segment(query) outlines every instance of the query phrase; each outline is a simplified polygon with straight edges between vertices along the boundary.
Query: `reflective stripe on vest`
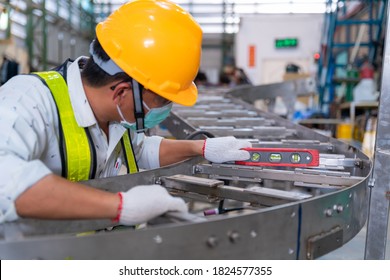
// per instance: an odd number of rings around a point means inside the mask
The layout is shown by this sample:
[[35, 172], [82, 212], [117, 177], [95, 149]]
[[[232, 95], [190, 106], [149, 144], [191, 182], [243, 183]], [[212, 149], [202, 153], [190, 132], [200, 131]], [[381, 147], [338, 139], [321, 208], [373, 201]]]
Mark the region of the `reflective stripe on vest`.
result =
[[[91, 164], [92, 160], [91, 155], [91, 149], [87, 134], [84, 128], [79, 126], [76, 121], [68, 92], [68, 88], [66, 83], [62, 76], [57, 71], [49, 71], [47, 72], [41, 72], [33, 73], [40, 77], [45, 81], [51, 92], [57, 106], [57, 110], [59, 115], [60, 125], [65, 142], [65, 149], [66, 153], [65, 157], [66, 173], [67, 180], [75, 181], [88, 180], [91, 172]], [[124, 137], [124, 149], [128, 166], [135, 166], [137, 169], [127, 168], [132, 173], [138, 172], [138, 170], [131, 144], [129, 136]], [[124, 136], [128, 134], [125, 132]]]
[[132, 174], [138, 172], [138, 168], [134, 155], [132, 145], [131, 143], [129, 133], [131, 132], [128, 130], [127, 129], [122, 138], [122, 142], [124, 147], [126, 163], [127, 163], [128, 173]]

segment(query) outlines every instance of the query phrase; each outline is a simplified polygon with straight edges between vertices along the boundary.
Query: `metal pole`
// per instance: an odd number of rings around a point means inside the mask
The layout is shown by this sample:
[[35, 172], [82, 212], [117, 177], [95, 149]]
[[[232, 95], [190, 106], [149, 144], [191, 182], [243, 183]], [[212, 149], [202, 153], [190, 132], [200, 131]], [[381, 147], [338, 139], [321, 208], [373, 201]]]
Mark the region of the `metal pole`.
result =
[[42, 69], [46, 70], [47, 68], [47, 59], [48, 55], [47, 42], [47, 28], [46, 13], [47, 15], [46, 8], [46, 0], [42, 0], [41, 6], [42, 10], [42, 19], [41, 17], [42, 23], [42, 47], [41, 52], [42, 62]]
[[385, 259], [388, 221], [389, 219], [389, 210], [390, 202], [389, 198], [390, 190], [390, 174], [389, 170], [390, 162], [390, 80], [384, 77], [389, 77], [390, 73], [390, 41], [388, 40], [390, 35], [389, 20], [389, 6], [387, 12], [387, 19], [385, 39], [385, 47], [383, 57], [383, 63], [381, 91], [379, 106], [378, 118], [376, 134], [376, 145], [374, 155], [374, 161], [372, 177], [369, 184], [370, 190], [370, 204], [369, 208], [367, 230], [365, 254], [365, 259]]
[[33, 4], [32, 0], [28, 0], [26, 4], [27, 4], [26, 11], [27, 20], [26, 29], [26, 37], [25, 41], [27, 49], [28, 57], [28, 64], [31, 71], [33, 66], [33, 58], [34, 54], [33, 45], [33, 37], [34, 33], [33, 20]]

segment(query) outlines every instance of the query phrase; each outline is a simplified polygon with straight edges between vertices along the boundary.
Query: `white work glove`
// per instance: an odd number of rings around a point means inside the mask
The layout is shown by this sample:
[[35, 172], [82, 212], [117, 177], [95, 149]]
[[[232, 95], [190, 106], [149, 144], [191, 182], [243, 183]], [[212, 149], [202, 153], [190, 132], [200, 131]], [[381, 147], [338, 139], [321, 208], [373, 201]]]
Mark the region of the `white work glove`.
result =
[[123, 225], [134, 225], [144, 223], [169, 211], [187, 212], [188, 208], [183, 199], [171, 196], [165, 188], [159, 185], [142, 185], [131, 188], [128, 192], [122, 192], [122, 208], [119, 217], [119, 223]]
[[227, 137], [209, 138], [205, 140], [203, 148], [203, 154], [204, 158], [212, 162], [216, 163], [220, 163], [230, 161], [234, 161], [247, 160], [251, 157], [249, 151], [239, 150], [243, 148], [248, 148], [252, 146], [250, 142], [245, 140], [239, 140], [232, 136]]

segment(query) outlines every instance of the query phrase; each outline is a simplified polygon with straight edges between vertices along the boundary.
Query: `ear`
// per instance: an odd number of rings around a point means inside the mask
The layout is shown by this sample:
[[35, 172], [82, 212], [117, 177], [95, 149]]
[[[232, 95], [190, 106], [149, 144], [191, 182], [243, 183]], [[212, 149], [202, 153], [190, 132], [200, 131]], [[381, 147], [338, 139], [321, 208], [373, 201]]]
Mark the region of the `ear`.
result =
[[116, 89], [115, 90], [112, 94], [112, 100], [116, 103], [114, 104], [119, 105], [122, 99], [122, 96], [124, 92], [125, 91]]
[[128, 84], [127, 86], [124, 82], [123, 85], [121, 84], [116, 87], [112, 92], [112, 99], [118, 106], [122, 101], [124, 97], [125, 99], [127, 95], [128, 96], [129, 91]]

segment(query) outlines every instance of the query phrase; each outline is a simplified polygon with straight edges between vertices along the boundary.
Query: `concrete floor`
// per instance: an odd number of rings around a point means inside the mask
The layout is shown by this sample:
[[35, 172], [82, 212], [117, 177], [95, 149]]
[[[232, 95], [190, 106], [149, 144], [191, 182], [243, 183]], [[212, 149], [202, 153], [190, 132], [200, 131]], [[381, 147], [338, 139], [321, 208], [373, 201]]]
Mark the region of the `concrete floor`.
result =
[[[367, 229], [366, 226], [352, 239], [343, 246], [319, 258], [325, 260], [364, 260], [365, 249], [366, 237], [366, 233]], [[390, 260], [390, 221], [388, 224], [386, 248], [385, 260]]]

